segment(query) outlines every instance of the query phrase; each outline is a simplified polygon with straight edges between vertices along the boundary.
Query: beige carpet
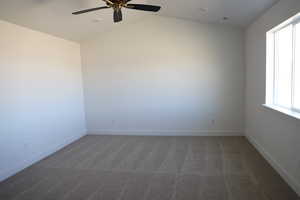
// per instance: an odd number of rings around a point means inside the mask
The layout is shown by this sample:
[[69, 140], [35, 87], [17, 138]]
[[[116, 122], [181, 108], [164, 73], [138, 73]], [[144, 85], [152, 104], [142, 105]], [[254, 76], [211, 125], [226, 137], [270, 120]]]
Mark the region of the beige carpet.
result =
[[147, 137], [125, 136], [87, 136], [5, 181], [0, 184], [0, 199], [7, 200], [107, 200], [296, 200], [297, 196], [291, 189], [254, 148], [242, 137]]

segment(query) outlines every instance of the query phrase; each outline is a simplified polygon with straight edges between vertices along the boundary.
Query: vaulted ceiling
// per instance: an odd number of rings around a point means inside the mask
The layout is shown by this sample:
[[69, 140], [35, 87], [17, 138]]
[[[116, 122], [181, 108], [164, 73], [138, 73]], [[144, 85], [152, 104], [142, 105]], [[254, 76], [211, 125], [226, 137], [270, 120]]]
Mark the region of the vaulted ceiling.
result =
[[[99, 0], [12, 0], [0, 1], [0, 18], [7, 21], [30, 28], [75, 41], [80, 41], [88, 38], [98, 33], [142, 19], [149, 15], [153, 15], [153, 13], [124, 9], [123, 8], [124, 20], [122, 23], [114, 24], [112, 21], [112, 10], [108, 9], [77, 16], [72, 15], [71, 13], [78, 10], [88, 8], [105, 5], [103, 1]], [[146, 3], [150, 4], [161, 5], [162, 8], [158, 15], [198, 21], [204, 23], [225, 23], [229, 25], [244, 27], [250, 24], [253, 20], [264, 12], [268, 8], [279, 0], [132, 0], [132, 3]], [[222, 20], [225, 16], [228, 20]]]

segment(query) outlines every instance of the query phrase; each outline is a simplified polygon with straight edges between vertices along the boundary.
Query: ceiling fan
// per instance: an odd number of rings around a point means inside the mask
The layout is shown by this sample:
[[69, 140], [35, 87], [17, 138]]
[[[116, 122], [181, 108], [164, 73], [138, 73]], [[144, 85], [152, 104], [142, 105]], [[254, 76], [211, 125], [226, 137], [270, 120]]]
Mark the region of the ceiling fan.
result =
[[111, 8], [114, 10], [113, 17], [115, 23], [122, 21], [122, 13], [121, 9], [124, 8], [139, 10], [146, 11], [157, 12], [159, 11], [161, 7], [159, 6], [150, 5], [140, 4], [127, 4], [132, 0], [103, 0], [106, 4], [107, 6], [98, 7], [84, 10], [78, 11], [71, 14], [76, 15], [98, 10]]

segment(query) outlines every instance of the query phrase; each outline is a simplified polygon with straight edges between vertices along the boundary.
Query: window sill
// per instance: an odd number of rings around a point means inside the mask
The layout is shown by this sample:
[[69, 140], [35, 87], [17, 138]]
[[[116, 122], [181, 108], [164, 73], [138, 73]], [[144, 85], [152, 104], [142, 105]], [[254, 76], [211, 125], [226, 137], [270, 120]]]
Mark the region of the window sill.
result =
[[274, 110], [281, 113], [293, 118], [299, 119], [300, 121], [300, 113], [292, 111], [288, 109], [283, 108], [278, 106], [272, 105], [263, 104], [264, 107], [269, 109]]

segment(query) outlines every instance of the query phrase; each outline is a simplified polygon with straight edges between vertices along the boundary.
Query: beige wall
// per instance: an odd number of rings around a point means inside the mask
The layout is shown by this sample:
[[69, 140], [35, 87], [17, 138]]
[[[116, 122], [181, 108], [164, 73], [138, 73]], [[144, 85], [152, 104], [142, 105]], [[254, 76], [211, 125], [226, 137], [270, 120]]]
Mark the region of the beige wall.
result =
[[82, 52], [84, 79], [85, 99], [87, 126], [89, 133], [105, 134], [172, 135], [231, 135], [242, 134], [244, 130], [244, 38], [242, 30], [221, 25], [208, 25], [182, 20], [153, 16], [134, 24], [124, 26], [102, 34], [98, 37], [82, 43]]
[[74, 43], [2, 21], [0, 21], [0, 135], [0, 181], [22, 169], [43, 158], [69, 143], [82, 136], [85, 132], [82, 86], [80, 48], [79, 44]]
[[246, 30], [246, 70], [247, 78], [246, 113], [246, 134], [249, 138], [273, 165], [298, 193], [300, 196], [300, 158], [299, 154], [300, 150], [300, 121], [275, 111], [262, 107], [265, 102], [265, 86], [266, 52], [266, 32], [275, 26], [279, 24], [300, 11], [300, 0], [282, 0], [268, 11]]

